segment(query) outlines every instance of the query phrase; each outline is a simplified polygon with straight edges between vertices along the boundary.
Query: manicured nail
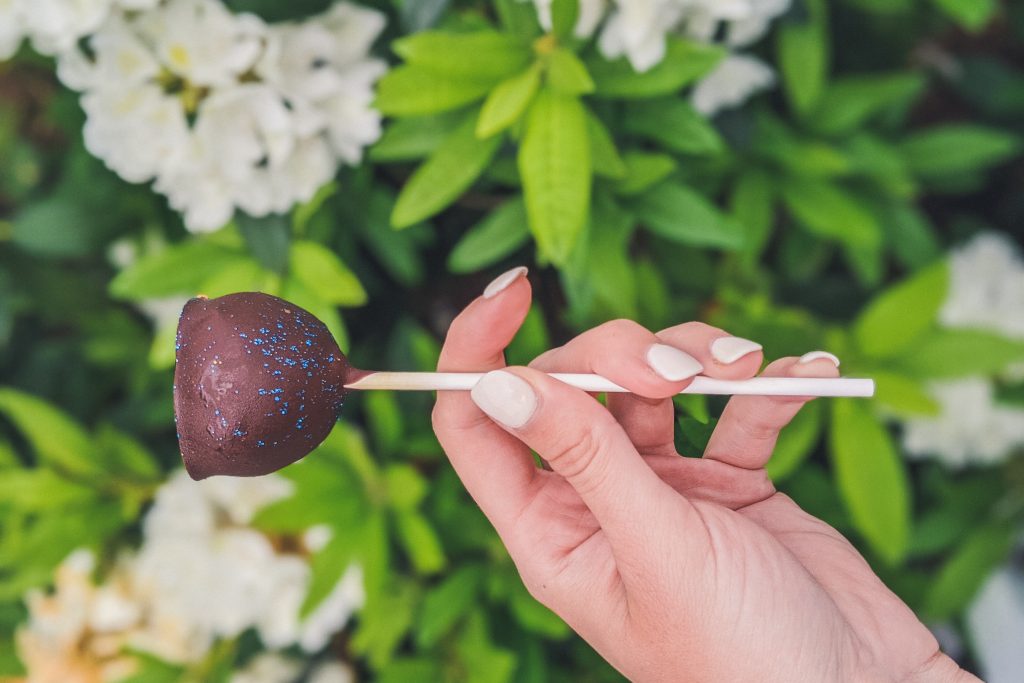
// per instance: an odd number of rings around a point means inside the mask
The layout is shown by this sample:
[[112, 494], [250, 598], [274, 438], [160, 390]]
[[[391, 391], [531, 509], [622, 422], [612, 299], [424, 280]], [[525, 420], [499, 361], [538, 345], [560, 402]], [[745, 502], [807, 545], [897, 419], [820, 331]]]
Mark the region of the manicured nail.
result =
[[797, 363], [806, 364], [819, 359], [829, 359], [836, 367], [840, 367], [840, 361], [838, 357], [831, 353], [824, 351], [813, 351], [802, 355]]
[[703, 371], [703, 366], [697, 359], [685, 352], [675, 347], [663, 344], [653, 344], [649, 349], [646, 356], [648, 364], [659, 375], [668, 381], [679, 381], [693, 376]]
[[710, 347], [711, 354], [715, 361], [724, 364], [730, 364], [735, 362], [751, 353], [758, 351], [762, 349], [762, 345], [753, 341], [738, 337], [729, 336], [717, 338], [713, 341]]
[[471, 390], [470, 394], [472, 399], [479, 408], [494, 420], [512, 428], [518, 428], [526, 424], [537, 408], [537, 398], [529, 383], [512, 373], [501, 370], [495, 370], [484, 375]]
[[504, 290], [519, 278], [526, 275], [528, 269], [524, 266], [519, 266], [504, 272], [487, 285], [483, 293], [483, 298], [487, 299], [492, 298]]

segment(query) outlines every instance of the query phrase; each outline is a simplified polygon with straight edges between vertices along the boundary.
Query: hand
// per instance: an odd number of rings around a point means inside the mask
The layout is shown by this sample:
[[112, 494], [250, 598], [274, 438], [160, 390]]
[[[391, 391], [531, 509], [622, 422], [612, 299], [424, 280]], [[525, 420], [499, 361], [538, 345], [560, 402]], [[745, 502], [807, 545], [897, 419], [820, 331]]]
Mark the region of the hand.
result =
[[[706, 376], [733, 379], [753, 377], [763, 360], [759, 349], [726, 363], [714, 360], [710, 344], [728, 333], [700, 323], [685, 323], [654, 334], [630, 321], [614, 321], [593, 329], [522, 367], [489, 372], [472, 392], [439, 392], [433, 418], [436, 434], [465, 486], [498, 531], [531, 594], [554, 611], [627, 677], [636, 681], [948, 681], [973, 679], [939, 651], [935, 638], [873, 572], [856, 550], [837, 532], [773, 489], [764, 469], [780, 432], [807, 399], [734, 396], [729, 402], [702, 459], [680, 457], [673, 448], [673, 395], [686, 387], [699, 362]], [[532, 290], [521, 269], [502, 275], [452, 323], [438, 366], [439, 371], [484, 371], [504, 368], [503, 352], [528, 311]], [[550, 371], [600, 373], [634, 393], [608, 395], [607, 409], [589, 395], [547, 376]], [[787, 357], [769, 364], [763, 375], [836, 377], [836, 364], [824, 356], [806, 362]], [[534, 466], [531, 448], [549, 464], [551, 471]]]

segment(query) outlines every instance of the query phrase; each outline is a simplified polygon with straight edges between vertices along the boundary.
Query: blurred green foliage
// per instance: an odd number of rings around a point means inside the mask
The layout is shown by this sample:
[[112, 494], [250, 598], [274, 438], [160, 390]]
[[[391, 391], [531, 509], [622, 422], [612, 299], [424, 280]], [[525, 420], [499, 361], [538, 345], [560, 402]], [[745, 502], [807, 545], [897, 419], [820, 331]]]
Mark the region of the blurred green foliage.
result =
[[[542, 33], [531, 4], [394, 0], [392, 40], [378, 47], [395, 65], [380, 83], [376, 105], [389, 121], [362, 167], [347, 170], [288, 216], [238, 217], [217, 233], [191, 237], [157, 194], [119, 180], [83, 149], [76, 97], [56, 85], [50, 63], [28, 54], [0, 67], [0, 582], [0, 674], [18, 670], [8, 635], [23, 618], [22, 592], [47, 582], [56, 563], [81, 544], [111, 553], [138, 535], [138, 520], [157, 485], [178, 462], [170, 402], [174, 320], [155, 328], [132, 304], [158, 299], [259, 289], [288, 298], [323, 319], [358, 367], [432, 370], [448, 322], [496, 273], [514, 264], [531, 264], [537, 301], [508, 357], [520, 364], [592, 325], [616, 317], [630, 317], [653, 329], [699, 318], [763, 343], [768, 358], [826, 347], [842, 357], [844, 374], [876, 377], [877, 400], [812, 403], [783, 434], [770, 470], [779, 487], [855, 541], [894, 589], [927, 619], [957, 619], [988, 572], [1005, 559], [1024, 514], [1024, 459], [952, 473], [935, 463], [907, 463], [888, 419], [936, 413], [925, 386], [931, 379], [997, 372], [1024, 355], [1024, 344], [988, 332], [939, 330], [936, 317], [948, 289], [947, 247], [984, 228], [1023, 238], [1024, 128], [1024, 7], [995, 0], [799, 1], [758, 49], [780, 70], [780, 90], [708, 121], [691, 107], [686, 89], [722, 59], [720, 48], [672, 37], [664, 62], [641, 75], [571, 36], [575, 3], [555, 1], [552, 34]], [[337, 428], [304, 466], [285, 470], [297, 493], [261, 512], [255, 524], [275, 533], [327, 524], [334, 537], [313, 559], [314, 580], [304, 610], [323, 598], [351, 560], [364, 565], [369, 599], [345, 648], [376, 681], [619, 681], [619, 677], [526, 592], [495, 534], [451, 471], [430, 430], [430, 395], [375, 393], [353, 398]], [[679, 398], [679, 451], [699, 456], [722, 405], [718, 399]], [[228, 5], [276, 20], [318, 12], [328, 3], [233, 0]], [[137, 259], [121, 271], [107, 258], [114, 241], [130, 245]], [[148, 680], [173, 680], [181, 673], [154, 662]], [[229, 643], [215, 654], [230, 664], [237, 652]]]

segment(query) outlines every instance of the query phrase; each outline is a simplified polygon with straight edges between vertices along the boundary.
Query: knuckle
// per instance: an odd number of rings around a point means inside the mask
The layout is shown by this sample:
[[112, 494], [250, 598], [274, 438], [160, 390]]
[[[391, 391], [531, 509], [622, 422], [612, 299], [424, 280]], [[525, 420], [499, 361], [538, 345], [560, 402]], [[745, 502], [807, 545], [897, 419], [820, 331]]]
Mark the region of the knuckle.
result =
[[635, 321], [623, 318], [619, 318], [605, 322], [593, 329], [592, 332], [599, 333], [603, 336], [608, 335], [614, 336], [627, 335], [640, 331], [646, 331], [644, 327]]
[[606, 431], [595, 425], [589, 425], [569, 437], [565, 442], [556, 447], [555, 452], [547, 459], [553, 470], [572, 483], [574, 487], [582, 493], [582, 489], [594, 490], [600, 487], [604, 478], [601, 453], [609, 441], [601, 435]]

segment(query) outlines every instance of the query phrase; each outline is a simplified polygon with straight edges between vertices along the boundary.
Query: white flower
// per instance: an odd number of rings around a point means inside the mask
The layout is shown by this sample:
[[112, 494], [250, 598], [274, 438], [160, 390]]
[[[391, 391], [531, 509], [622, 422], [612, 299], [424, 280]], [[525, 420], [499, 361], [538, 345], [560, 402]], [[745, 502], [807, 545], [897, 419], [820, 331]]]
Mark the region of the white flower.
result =
[[1024, 575], [1010, 568], [1003, 568], [995, 572], [986, 582], [967, 611], [966, 620], [972, 643], [986, 681], [990, 683], [1018, 683], [1024, 667]]
[[244, 13], [234, 14], [217, 0], [171, 0], [158, 11], [143, 13], [135, 23], [137, 30], [152, 48], [159, 62], [173, 73], [194, 86], [221, 86], [236, 84], [239, 78], [253, 67], [261, 53], [266, 33], [266, 25], [255, 15]]
[[91, 683], [95, 681], [120, 680], [135, 671], [135, 660], [123, 653], [127, 640], [127, 632], [137, 624], [141, 615], [141, 607], [131, 594], [126, 583], [118, 578], [120, 571], [115, 568], [114, 579], [107, 585], [99, 588], [93, 584], [91, 575], [96, 563], [92, 553], [83, 549], [71, 553], [55, 571], [53, 593], [33, 590], [27, 594], [28, 620], [16, 633], [17, 654], [27, 669], [31, 683]]
[[961, 379], [932, 383], [927, 390], [941, 406], [940, 414], [934, 417], [913, 418], [904, 422], [903, 445], [908, 454], [915, 457], [935, 456], [948, 466], [956, 468], [969, 464], [988, 464], [1000, 461], [1011, 449], [1024, 445], [1024, 411], [996, 404], [992, 382], [982, 377], [969, 377]]
[[723, 109], [738, 106], [754, 94], [771, 87], [775, 82], [775, 75], [772, 69], [759, 59], [745, 55], [734, 54], [727, 57], [696, 85], [691, 96], [693, 107], [706, 116], [711, 116]]
[[352, 683], [356, 680], [350, 667], [339, 662], [328, 662], [318, 666], [310, 675], [308, 679], [308, 683]]
[[952, 251], [950, 258], [950, 285], [949, 292], [940, 312], [940, 323], [948, 327], [986, 329], [1013, 338], [1024, 339], [1024, 261], [1017, 246], [1005, 235], [994, 232], [980, 233], [966, 244]]
[[[574, 35], [579, 38], [586, 38], [592, 35], [608, 7], [606, 0], [579, 0], [579, 12], [574, 30]], [[546, 31], [550, 31], [552, 26], [551, 8], [552, 0], [533, 0], [541, 27]]]
[[60, 56], [57, 74], [67, 86], [83, 91], [82, 106], [88, 116], [84, 132], [87, 148], [130, 183], [154, 180], [154, 190], [166, 195], [171, 207], [181, 212], [188, 229], [199, 232], [219, 229], [240, 209], [254, 216], [288, 212], [294, 204], [309, 200], [335, 173], [339, 163], [359, 163], [364, 148], [381, 135], [380, 116], [372, 107], [374, 82], [387, 70], [385, 62], [367, 57], [367, 51], [384, 27], [384, 16], [378, 11], [338, 2], [328, 12], [302, 22], [268, 26], [253, 14], [233, 14], [219, 0], [170, 0], [147, 12], [113, 15], [89, 38], [89, 51], [74, 49]]
[[234, 672], [229, 683], [294, 683], [298, 678], [302, 670], [301, 662], [281, 655], [277, 653], [270, 652], [260, 654], [252, 658], [244, 669]]
[[119, 5], [127, 9], [139, 10], [151, 8], [157, 5], [160, 0], [47, 0], [0, 0], [0, 61], [9, 57], [18, 49], [23, 37], [29, 37], [36, 51], [48, 55], [58, 55], [74, 47], [78, 40], [96, 30]]

